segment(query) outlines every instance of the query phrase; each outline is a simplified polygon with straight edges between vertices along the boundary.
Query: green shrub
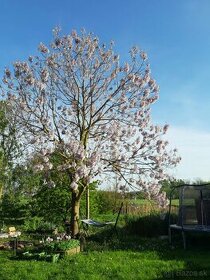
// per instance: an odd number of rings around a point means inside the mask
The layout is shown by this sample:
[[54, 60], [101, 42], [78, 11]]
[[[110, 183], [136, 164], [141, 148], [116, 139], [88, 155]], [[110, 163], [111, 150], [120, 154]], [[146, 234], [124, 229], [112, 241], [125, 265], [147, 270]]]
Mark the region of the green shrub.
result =
[[10, 192], [4, 194], [0, 202], [0, 221], [8, 226], [10, 225], [17, 226], [22, 225], [24, 220], [29, 216], [29, 201], [23, 196], [22, 196], [14, 191], [10, 191]]
[[[140, 216], [126, 216], [125, 219], [126, 222], [125, 229], [129, 234], [136, 234], [142, 237], [156, 237], [162, 235], [167, 235], [168, 233], [168, 215], [167, 213], [163, 220], [163, 218], [160, 214], [156, 213], [154, 213], [149, 215], [138, 217]], [[171, 216], [171, 222], [172, 224], [175, 219], [175, 215]]]
[[55, 225], [49, 222], [45, 221], [40, 221], [42, 222], [38, 225], [37, 230], [37, 231], [41, 233], [41, 232], [45, 233], [49, 232], [50, 233], [55, 229]]
[[111, 213], [119, 207], [121, 199], [121, 194], [114, 191], [105, 191], [99, 190], [101, 191], [97, 191], [97, 197], [96, 201], [98, 205], [98, 214], [102, 214]]
[[55, 225], [49, 222], [43, 220], [43, 218], [36, 216], [32, 217], [31, 218], [24, 221], [24, 224], [22, 228], [24, 231], [31, 232], [47, 233], [51, 233], [55, 228]]
[[32, 231], [36, 231], [36, 230], [39, 226], [42, 221], [42, 218], [40, 217], [35, 216], [33, 217], [32, 217], [24, 221], [23, 230], [26, 231], [30, 232]]

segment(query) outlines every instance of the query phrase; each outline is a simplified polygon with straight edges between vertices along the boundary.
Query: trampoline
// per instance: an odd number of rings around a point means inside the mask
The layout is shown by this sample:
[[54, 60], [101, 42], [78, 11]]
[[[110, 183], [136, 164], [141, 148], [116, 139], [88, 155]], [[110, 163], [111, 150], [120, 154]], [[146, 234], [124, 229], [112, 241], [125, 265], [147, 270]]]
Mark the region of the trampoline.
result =
[[[170, 195], [169, 214], [169, 241], [172, 245], [172, 231], [180, 231], [182, 235], [183, 241], [183, 246], [186, 250], [186, 232], [193, 232], [210, 233], [210, 184], [196, 185], [185, 184], [177, 187], [173, 188]], [[171, 219], [172, 199], [174, 191], [179, 187], [179, 202], [178, 215], [178, 219], [176, 224], [171, 224]]]

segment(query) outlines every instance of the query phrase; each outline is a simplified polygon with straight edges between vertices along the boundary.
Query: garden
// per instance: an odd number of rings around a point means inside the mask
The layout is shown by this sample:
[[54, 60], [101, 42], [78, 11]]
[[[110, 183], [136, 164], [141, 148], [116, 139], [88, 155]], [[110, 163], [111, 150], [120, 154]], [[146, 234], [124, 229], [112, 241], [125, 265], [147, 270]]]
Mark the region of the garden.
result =
[[[170, 148], [165, 138], [168, 128], [167, 124], [160, 126], [152, 123], [151, 113], [150, 109], [159, 97], [159, 88], [152, 76], [146, 53], [135, 46], [131, 49], [129, 62], [123, 63], [115, 52], [113, 42], [107, 47], [92, 34], [82, 30], [79, 34], [74, 30], [68, 35], [62, 35], [60, 28], [54, 28], [53, 33], [53, 40], [48, 46], [40, 42], [37, 55], [31, 56], [24, 62], [16, 61], [11, 69], [6, 67], [0, 88], [2, 96], [0, 103], [0, 216], [1, 229], [0, 237], [0, 280], [85, 279], [174, 279], [207, 279], [210, 274], [208, 247], [208, 236], [197, 238], [196, 234], [189, 234], [187, 250], [183, 250], [180, 234], [174, 235], [173, 246], [168, 243], [168, 202], [170, 191], [173, 186], [183, 184], [183, 180], [176, 180], [170, 177], [168, 169], [177, 167], [181, 159], [176, 149]], [[173, 193], [171, 219], [176, 221], [178, 217], [178, 192]]]
[[[87, 234], [81, 223], [80, 235], [78, 239], [73, 239], [65, 233], [61, 226], [56, 231], [53, 225], [48, 224], [48, 228], [43, 222], [35, 227], [24, 229], [24, 225], [17, 225], [17, 229], [21, 231], [21, 235], [16, 238], [11, 236], [9, 239], [1, 239], [0, 264], [0, 279], [70, 279], [114, 279], [207, 279], [210, 273], [209, 264], [210, 259], [209, 252], [209, 236], [203, 236], [199, 239], [197, 235], [190, 234], [188, 238], [188, 245], [187, 250], [183, 250], [181, 234], [174, 235], [173, 246], [169, 245], [167, 234], [168, 232], [168, 216], [153, 207], [148, 210], [149, 201], [143, 201], [143, 199], [134, 199], [129, 197], [122, 202], [128, 206], [122, 209], [117, 227], [117, 232], [113, 231], [113, 225], [100, 228], [90, 227]], [[108, 206], [102, 211], [96, 210], [96, 206], [94, 201], [97, 191], [93, 191], [90, 201], [90, 207], [92, 211], [95, 211], [94, 216], [101, 221], [116, 219], [117, 213], [112, 213], [110, 207], [114, 207], [116, 193], [113, 192], [99, 191], [101, 202], [103, 196], [104, 204]], [[136, 211], [132, 212], [134, 204], [135, 206], [143, 205], [137, 216]], [[177, 199], [173, 200], [174, 207], [177, 207]], [[59, 233], [58, 230], [63, 230], [63, 234]], [[15, 240], [17, 241], [16, 248], [14, 248]], [[176, 219], [176, 213], [172, 218]], [[9, 245], [4, 247], [3, 244]], [[132, 208], [128, 207], [130, 204]]]
[[65, 256], [56, 262], [49, 262], [45, 258], [44, 262], [38, 259], [14, 259], [12, 251], [0, 251], [1, 266], [0, 275], [1, 279], [79, 279], [84, 279], [88, 277], [88, 279], [189, 279], [208, 279], [209, 272], [209, 248], [201, 244], [193, 245], [185, 252], [180, 245], [173, 249], [168, 246], [168, 241], [153, 237], [149, 238], [145, 238], [133, 235], [129, 235], [121, 230], [119, 239], [115, 237], [109, 240], [103, 240], [105, 234], [96, 236], [92, 236], [88, 239], [83, 252], [78, 254]]

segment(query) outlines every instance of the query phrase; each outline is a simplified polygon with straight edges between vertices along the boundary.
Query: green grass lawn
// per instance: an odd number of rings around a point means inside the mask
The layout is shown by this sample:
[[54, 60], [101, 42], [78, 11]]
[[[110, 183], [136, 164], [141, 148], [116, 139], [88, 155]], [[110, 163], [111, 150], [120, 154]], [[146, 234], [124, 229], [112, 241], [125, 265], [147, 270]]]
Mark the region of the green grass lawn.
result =
[[172, 202], [172, 206], [179, 206], [179, 199], [173, 199]]
[[[131, 199], [133, 200], [129, 200], [129, 202], [137, 205], [151, 205], [155, 203], [151, 201], [146, 199]], [[178, 206], [179, 204], [179, 199], [173, 199], [172, 201], [172, 205], [174, 206]]]
[[153, 202], [147, 199], [132, 199], [130, 200], [129, 201], [129, 202], [137, 205], [151, 205], [152, 203]]
[[98, 279], [102, 280], [113, 279], [124, 279], [128, 280], [149, 279], [209, 279], [210, 275], [210, 257], [209, 250], [204, 246], [198, 247], [192, 247], [185, 251], [179, 246], [175, 249], [170, 249], [166, 240], [152, 239], [141, 239], [134, 236], [115, 238], [105, 242], [102, 235], [97, 238], [90, 238], [87, 242], [85, 251], [79, 254], [61, 259], [57, 264], [35, 261], [19, 261], [10, 259], [11, 252], [0, 252], [0, 279], [3, 280], [59, 280], [63, 279], [68, 280], [86, 279], [84, 280]]

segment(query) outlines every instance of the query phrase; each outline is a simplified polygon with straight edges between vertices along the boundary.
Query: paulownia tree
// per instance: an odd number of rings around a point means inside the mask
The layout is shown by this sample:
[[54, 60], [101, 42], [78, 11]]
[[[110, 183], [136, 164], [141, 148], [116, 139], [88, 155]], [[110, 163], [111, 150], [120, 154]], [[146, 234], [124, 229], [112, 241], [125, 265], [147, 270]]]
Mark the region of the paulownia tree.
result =
[[[79, 35], [75, 30], [70, 35], [62, 36], [59, 30], [55, 28], [53, 40], [49, 47], [40, 42], [39, 48], [40, 56], [30, 56], [26, 62], [15, 62], [12, 71], [6, 67], [3, 82], [2, 91], [7, 97], [17, 121], [24, 131], [24, 138], [20, 137], [21, 142], [30, 143], [29, 153], [39, 150], [40, 154], [40, 163], [35, 166], [35, 170], [46, 170], [46, 176], [54, 166], [49, 159], [54, 150], [59, 151], [63, 163], [57, 167], [58, 172], [66, 172], [70, 180], [69, 189], [72, 193], [71, 230], [74, 237], [78, 232], [78, 225], [80, 200], [89, 183], [97, 178], [109, 178], [113, 184], [113, 176], [118, 179], [120, 189], [124, 190], [129, 187], [142, 189], [151, 198], [156, 200], [162, 207], [165, 203], [165, 194], [160, 192], [159, 181], [168, 178], [166, 171], [168, 167], [176, 166], [180, 159], [177, 155], [176, 149], [168, 150], [168, 142], [161, 137], [167, 132], [168, 125], [162, 126], [152, 125], [150, 107], [158, 98], [159, 89], [155, 81], [152, 77], [146, 53], [135, 47], [131, 48], [129, 62], [124, 63], [120, 62], [119, 55], [115, 54], [112, 43], [107, 47], [99, 42], [98, 38], [91, 33], [87, 33], [83, 30]], [[50, 181], [49, 186], [53, 187], [54, 182]]]

